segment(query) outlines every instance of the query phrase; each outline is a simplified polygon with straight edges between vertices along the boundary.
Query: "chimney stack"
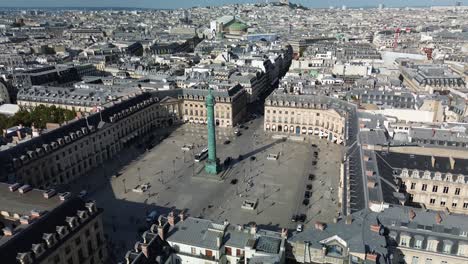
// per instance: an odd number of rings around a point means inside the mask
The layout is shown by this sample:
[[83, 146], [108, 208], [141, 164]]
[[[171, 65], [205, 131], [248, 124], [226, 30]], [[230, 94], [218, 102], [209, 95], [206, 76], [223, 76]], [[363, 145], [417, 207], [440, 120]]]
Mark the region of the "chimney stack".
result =
[[168, 222], [172, 228], [175, 224], [175, 221], [174, 212], [170, 212], [167, 218], [168, 220]]
[[353, 220], [353, 219], [352, 215], [347, 215], [345, 220], [345, 224], [348, 225], [352, 224]]
[[318, 221], [316, 221], [315, 224], [315, 229], [323, 231], [326, 227], [326, 224]]
[[217, 236], [216, 239], [216, 245], [218, 249], [221, 248], [222, 236]]
[[416, 214], [413, 209], [410, 209], [409, 214], [409, 218], [411, 221], [415, 219], [414, 218], [416, 217]]
[[436, 222], [437, 224], [441, 224], [442, 220], [443, 220], [440, 214], [441, 213], [437, 213], [435, 217], [436, 218]]
[[433, 168], [435, 167], [435, 163], [436, 161], [434, 156], [431, 156], [431, 164]]
[[374, 232], [378, 232], [376, 233], [380, 232], [380, 230], [381, 226], [377, 224], [374, 224], [370, 225], [370, 230]]
[[144, 243], [142, 243], [141, 245], [140, 243], [141, 251], [148, 260], [149, 257], [149, 251], [148, 244]]
[[181, 211], [179, 214], [179, 218], [182, 223], [185, 219], [185, 216], [184, 211]]
[[256, 224], [252, 224], [250, 228], [250, 234], [255, 235], [257, 231], [257, 227]]
[[455, 164], [455, 160], [451, 155], [449, 158], [450, 162], [450, 166], [451, 170], [454, 170]]
[[288, 237], [288, 229], [284, 228], [282, 228], [281, 232], [281, 236], [283, 239], [287, 239]]
[[158, 225], [157, 229], [158, 235], [161, 239], [162, 240], [164, 241], [165, 239], [165, 231], [164, 226], [160, 225]]

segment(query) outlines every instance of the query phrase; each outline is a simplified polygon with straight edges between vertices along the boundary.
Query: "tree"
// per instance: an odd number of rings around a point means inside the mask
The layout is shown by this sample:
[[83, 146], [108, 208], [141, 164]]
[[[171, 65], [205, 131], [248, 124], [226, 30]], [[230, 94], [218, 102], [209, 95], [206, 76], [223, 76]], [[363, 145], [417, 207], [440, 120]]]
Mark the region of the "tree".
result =
[[29, 111], [26, 109], [20, 109], [14, 116], [8, 117], [0, 115], [0, 129], [4, 129], [22, 124], [23, 125], [29, 127], [33, 124], [37, 128], [45, 128], [47, 123], [57, 123], [61, 124], [66, 121], [70, 121], [76, 117], [76, 113], [70, 110], [58, 108], [56, 106], [52, 106], [48, 107], [43, 105], [40, 105]]

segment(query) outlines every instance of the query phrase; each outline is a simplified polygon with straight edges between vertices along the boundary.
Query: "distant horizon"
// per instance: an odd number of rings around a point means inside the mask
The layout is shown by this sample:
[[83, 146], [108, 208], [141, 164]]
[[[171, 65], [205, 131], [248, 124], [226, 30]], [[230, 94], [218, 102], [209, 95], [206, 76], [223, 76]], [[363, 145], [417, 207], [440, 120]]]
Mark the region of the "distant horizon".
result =
[[[61, 0], [16, 0], [14, 1], [0, 0], [0, 9], [6, 9], [10, 8], [17, 9], [47, 9], [51, 8], [60, 9], [74, 8], [81, 9], [93, 8], [106, 9], [172, 9], [187, 8], [207, 6], [218, 6], [234, 4], [261, 3], [265, 3], [265, 1], [253, 0], [179, 0], [175, 1], [153, 0], [134, 0], [131, 4], [125, 0], [103, 0], [99, 1], [91, 0], [72, 1], [70, 0], [65, 1]], [[468, 0], [383, 0], [379, 1], [371, 0], [327, 0], [323, 1], [317, 0], [298, 0], [289, 2], [293, 3], [300, 4], [306, 7], [313, 8], [327, 8], [331, 6], [339, 8], [344, 5], [350, 8], [367, 8], [378, 7], [380, 3], [388, 7], [394, 8], [403, 7], [419, 7], [442, 6], [454, 6], [456, 2], [460, 2], [464, 5], [468, 5]], [[31, 1], [34, 1], [35, 6], [31, 6]]]

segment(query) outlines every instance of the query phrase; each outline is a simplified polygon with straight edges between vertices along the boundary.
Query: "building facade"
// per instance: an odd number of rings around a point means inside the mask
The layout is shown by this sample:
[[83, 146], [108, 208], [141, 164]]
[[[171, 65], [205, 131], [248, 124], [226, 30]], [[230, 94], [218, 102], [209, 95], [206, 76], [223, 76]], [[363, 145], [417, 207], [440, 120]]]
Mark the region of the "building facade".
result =
[[182, 106], [176, 95], [171, 94], [171, 90], [151, 95], [147, 93], [136, 96], [92, 115], [69, 123], [30, 140], [0, 152], [1, 167], [0, 181], [18, 182], [38, 187], [48, 187], [69, 182], [77, 178], [111, 158], [128, 145], [144, 139], [158, 128], [182, 122]]
[[[246, 109], [248, 101], [248, 96], [245, 90], [242, 86], [237, 84], [237, 85], [223, 89], [212, 90], [216, 101], [215, 108], [215, 125], [222, 127], [232, 127], [241, 122], [246, 114]], [[183, 118], [185, 122], [197, 124], [206, 124], [207, 120], [206, 115], [206, 108], [205, 101], [208, 94], [208, 88], [200, 89], [183, 89], [183, 93], [179, 95], [179, 99], [183, 101], [182, 109], [183, 111]]]
[[327, 138], [331, 141], [336, 142], [340, 144], [344, 142], [344, 137], [346, 114], [338, 109], [334, 109], [329, 102], [324, 100], [325, 98], [319, 96], [303, 95], [279, 95], [273, 94], [266, 99], [265, 106], [265, 113], [264, 130], [271, 132], [279, 132], [292, 135], [317, 135], [323, 138]]

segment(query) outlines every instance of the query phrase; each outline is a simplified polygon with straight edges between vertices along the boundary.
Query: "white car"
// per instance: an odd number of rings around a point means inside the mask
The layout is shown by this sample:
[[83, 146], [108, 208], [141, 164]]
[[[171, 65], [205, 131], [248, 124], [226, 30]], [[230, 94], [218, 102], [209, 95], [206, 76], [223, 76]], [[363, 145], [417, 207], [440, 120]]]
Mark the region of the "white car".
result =
[[303, 224], [298, 224], [296, 228], [297, 233], [298, 232], [302, 232], [303, 230]]

